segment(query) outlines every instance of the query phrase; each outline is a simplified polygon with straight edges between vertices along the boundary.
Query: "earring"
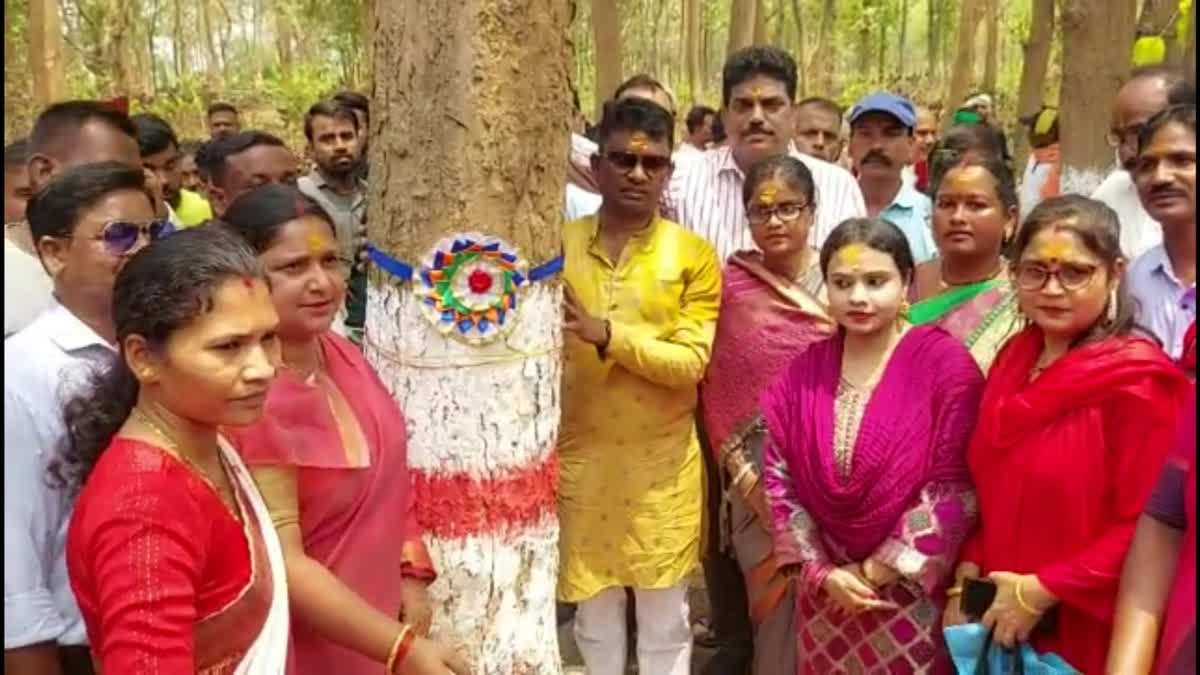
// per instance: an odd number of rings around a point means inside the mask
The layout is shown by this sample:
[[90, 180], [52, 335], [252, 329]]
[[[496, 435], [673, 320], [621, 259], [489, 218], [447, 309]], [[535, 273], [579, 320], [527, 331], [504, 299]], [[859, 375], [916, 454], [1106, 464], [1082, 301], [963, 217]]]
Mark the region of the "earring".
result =
[[902, 300], [897, 317], [898, 323], [902, 323], [908, 320], [911, 307], [910, 303], [906, 300]]
[[1118, 318], [1118, 296], [1117, 289], [1114, 287], [1110, 294], [1106, 316], [1107, 323], [1110, 325], [1115, 324]]

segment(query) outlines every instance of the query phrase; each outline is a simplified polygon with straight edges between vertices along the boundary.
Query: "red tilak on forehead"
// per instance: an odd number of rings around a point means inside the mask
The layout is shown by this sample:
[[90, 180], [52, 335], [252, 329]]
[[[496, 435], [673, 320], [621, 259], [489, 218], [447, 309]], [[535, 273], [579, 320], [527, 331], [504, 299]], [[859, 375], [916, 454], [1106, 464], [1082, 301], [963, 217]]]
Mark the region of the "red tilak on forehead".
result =
[[242, 283], [245, 288], [249, 290], [252, 290], [254, 286], [255, 280], [253, 277], [247, 277], [242, 277]]

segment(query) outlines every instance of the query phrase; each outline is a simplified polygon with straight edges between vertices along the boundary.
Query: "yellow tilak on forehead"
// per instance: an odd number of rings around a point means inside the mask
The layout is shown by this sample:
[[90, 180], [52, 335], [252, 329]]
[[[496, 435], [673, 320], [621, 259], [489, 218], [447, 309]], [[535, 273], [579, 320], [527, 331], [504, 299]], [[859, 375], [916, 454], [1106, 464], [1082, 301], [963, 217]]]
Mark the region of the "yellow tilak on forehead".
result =
[[325, 248], [325, 240], [319, 235], [315, 233], [310, 233], [306, 239], [309, 250], [313, 253], [322, 252]]
[[1038, 249], [1039, 256], [1048, 261], [1059, 261], [1064, 260], [1077, 249], [1075, 239], [1071, 234], [1064, 232], [1056, 232], [1046, 239]]
[[645, 133], [639, 131], [634, 133], [629, 142], [629, 149], [640, 152], [645, 150], [649, 143], [649, 140]]
[[760, 204], [767, 205], [772, 205], [776, 202], [778, 194], [778, 187], [771, 185], [766, 185], [760, 193], [758, 200]]
[[756, 98], [760, 98], [766, 93], [762, 86], [754, 86], [751, 91], [752, 96]]
[[853, 243], [840, 248], [837, 254], [838, 259], [844, 264], [851, 267], [857, 267], [861, 262], [866, 248], [861, 244]]

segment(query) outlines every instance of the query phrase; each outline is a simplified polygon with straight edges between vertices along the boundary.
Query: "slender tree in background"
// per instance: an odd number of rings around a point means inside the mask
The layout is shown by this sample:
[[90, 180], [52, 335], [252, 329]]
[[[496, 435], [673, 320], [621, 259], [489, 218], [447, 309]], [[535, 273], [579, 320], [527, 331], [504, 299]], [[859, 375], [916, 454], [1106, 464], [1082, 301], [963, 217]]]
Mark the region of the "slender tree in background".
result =
[[592, 0], [592, 20], [595, 48], [596, 120], [602, 116], [603, 104], [623, 81], [621, 20], [618, 0]]
[[[556, 279], [532, 283], [519, 293], [506, 335], [484, 345], [467, 344], [443, 333], [426, 317], [415, 285], [373, 270], [369, 293], [366, 353], [405, 411], [409, 425], [409, 460], [417, 490], [418, 515], [440, 576], [431, 589], [436, 613], [433, 632], [439, 639], [462, 647], [476, 675], [560, 674], [555, 601], [558, 555], [554, 492], [557, 473], [556, 437], [560, 414], [561, 288]], [[534, 265], [558, 256], [571, 108], [569, 77], [569, 0], [389, 0], [376, 6], [374, 112], [369, 220], [371, 240], [397, 259], [417, 265], [437, 242], [456, 233], [478, 232], [503, 238]]]
[[[975, 63], [976, 39], [981, 15], [980, 8], [984, 0], [964, 0], [961, 4], [957, 46], [948, 99], [946, 103], [951, 110], [960, 104], [973, 84], [975, 76]], [[947, 124], [953, 117], [946, 115]]]
[[29, 0], [29, 63], [33, 72], [33, 103], [38, 110], [53, 102], [66, 98], [66, 89], [64, 75], [64, 62], [62, 30], [58, 4], [55, 0]]
[[900, 13], [900, 31], [898, 43], [897, 58], [897, 70], [901, 79], [905, 78], [907, 71], [907, 63], [909, 47], [908, 42], [909, 22], [908, 18], [909, 10], [909, 0], [901, 0]]
[[1130, 56], [1135, 32], [1136, 6], [1127, 0], [1064, 0], [1062, 5], [1063, 73], [1061, 96], [1061, 123], [1063, 154], [1063, 191], [1090, 194], [1113, 166], [1112, 151], [1104, 141], [1111, 119], [1111, 103], [1131, 67]]
[[[1045, 104], [1045, 86], [1056, 20], [1056, 0], [1033, 0], [1030, 32], [1023, 46], [1024, 57], [1018, 95], [1018, 117], [1026, 117], [1034, 114]], [[1031, 149], [1027, 134], [1017, 134], [1017, 151], [1018, 167], [1023, 167]]]
[[730, 14], [728, 42], [726, 56], [731, 55], [738, 50], [753, 44], [758, 0], [732, 0], [730, 7]]
[[837, 19], [837, 13], [836, 0], [823, 0], [821, 21], [819, 26], [817, 44], [814, 57], [819, 67], [819, 76], [814, 85], [814, 91], [821, 92], [826, 97], [835, 97], [839, 92], [836, 76], [836, 60], [831, 45], [835, 37], [834, 32]]
[[989, 93], [994, 94], [997, 90], [999, 68], [1000, 14], [999, 0], [984, 0], [985, 14], [984, 18], [986, 30], [985, 35], [985, 64], [982, 88]]

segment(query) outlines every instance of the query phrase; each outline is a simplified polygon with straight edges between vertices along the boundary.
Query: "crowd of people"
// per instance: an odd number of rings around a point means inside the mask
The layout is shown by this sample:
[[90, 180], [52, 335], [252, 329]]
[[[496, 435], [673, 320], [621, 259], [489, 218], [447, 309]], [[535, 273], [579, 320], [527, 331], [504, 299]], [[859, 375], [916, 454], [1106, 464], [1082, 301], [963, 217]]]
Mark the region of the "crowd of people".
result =
[[[705, 675], [976, 672], [948, 636], [976, 626], [995, 650], [1028, 647], [1086, 674], [1195, 672], [1195, 83], [1163, 66], [1134, 71], [1114, 103], [1112, 145], [1118, 166], [1095, 196], [1062, 194], [1057, 113], [1048, 108], [1025, 121], [1034, 150], [1020, 182], [991, 96], [975, 94], [942, 116], [893, 92], [870, 93], [846, 110], [826, 98], [797, 99], [797, 64], [783, 49], [754, 46], [731, 55], [723, 70], [720, 107], [694, 106], [678, 124], [675, 95], [652, 76], [637, 75], [614, 92], [596, 126], [572, 135], [563, 205], [564, 360], [559, 441], [560, 621], [570, 621], [588, 674], [623, 675], [632, 658], [642, 675], [688, 675], [696, 641], [716, 649]], [[5, 148], [5, 667], [18, 675], [182, 673], [462, 675], [471, 671], [458, 651], [430, 635], [437, 565], [425, 548], [408, 481], [406, 418], [358, 347], [366, 311], [361, 232], [366, 217], [369, 108], [364, 96], [349, 91], [313, 105], [303, 121], [310, 171], [279, 137], [242, 127], [233, 105], [211, 105], [207, 142], [180, 141], [167, 119], [94, 101], [61, 102], [42, 111], [28, 137]], [[709, 625], [693, 625], [688, 591], [701, 563], [711, 606]]]

